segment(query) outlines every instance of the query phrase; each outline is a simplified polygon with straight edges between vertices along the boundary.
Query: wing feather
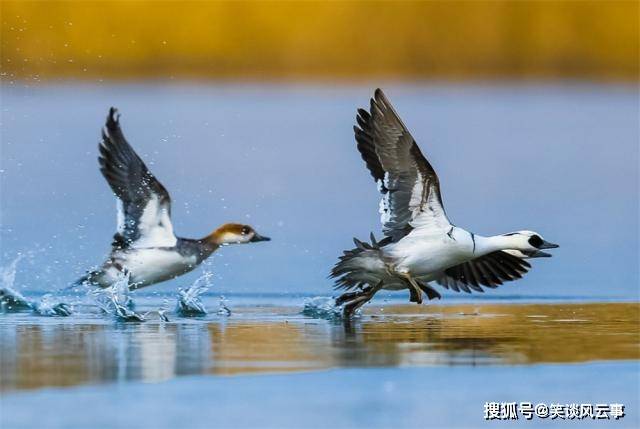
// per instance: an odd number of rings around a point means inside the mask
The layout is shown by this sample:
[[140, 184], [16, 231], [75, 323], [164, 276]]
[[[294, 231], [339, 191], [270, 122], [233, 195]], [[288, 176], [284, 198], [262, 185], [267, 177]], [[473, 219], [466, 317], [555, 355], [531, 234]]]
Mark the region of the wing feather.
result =
[[177, 240], [174, 234], [171, 219], [171, 202], [170, 195], [161, 183], [156, 179], [126, 140], [119, 124], [119, 116], [115, 108], [111, 108], [102, 133], [102, 141], [99, 147], [100, 154], [98, 159], [101, 172], [118, 199], [117, 216], [117, 231], [114, 237], [113, 246], [118, 248], [137, 247], [162, 247], [175, 245]]
[[446, 288], [450, 288], [455, 291], [462, 290], [469, 293], [471, 288], [479, 292], [483, 292], [482, 286], [491, 288], [495, 288], [507, 281], [515, 280], [520, 278], [529, 271], [531, 265], [523, 259], [503, 251], [497, 251], [447, 269], [444, 272], [440, 277], [436, 279], [437, 283]]
[[370, 111], [359, 108], [354, 129], [358, 149], [372, 176], [379, 186], [382, 197], [380, 205], [381, 220], [384, 234], [396, 241], [400, 239], [416, 227], [435, 222], [441, 225], [449, 225], [442, 202], [438, 177], [428, 160], [424, 157], [415, 141], [381, 89], [377, 89], [370, 103]]

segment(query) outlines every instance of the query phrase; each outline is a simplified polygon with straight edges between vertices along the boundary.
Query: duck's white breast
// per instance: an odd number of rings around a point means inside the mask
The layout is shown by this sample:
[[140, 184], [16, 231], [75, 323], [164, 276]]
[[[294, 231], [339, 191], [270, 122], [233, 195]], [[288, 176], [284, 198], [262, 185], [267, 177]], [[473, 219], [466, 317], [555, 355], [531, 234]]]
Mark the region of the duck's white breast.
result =
[[192, 270], [197, 264], [197, 260], [195, 255], [189, 256], [185, 256], [172, 249], [154, 248], [146, 248], [132, 250], [124, 255], [124, 265], [131, 273], [131, 282], [142, 285], [149, 284], [168, 279]]
[[409, 273], [415, 276], [423, 276], [438, 272], [472, 258], [472, 244], [470, 235], [460, 233], [449, 235], [445, 233], [435, 233], [433, 234], [409, 234], [393, 246], [389, 251], [391, 258], [396, 261], [395, 265], [396, 271]]

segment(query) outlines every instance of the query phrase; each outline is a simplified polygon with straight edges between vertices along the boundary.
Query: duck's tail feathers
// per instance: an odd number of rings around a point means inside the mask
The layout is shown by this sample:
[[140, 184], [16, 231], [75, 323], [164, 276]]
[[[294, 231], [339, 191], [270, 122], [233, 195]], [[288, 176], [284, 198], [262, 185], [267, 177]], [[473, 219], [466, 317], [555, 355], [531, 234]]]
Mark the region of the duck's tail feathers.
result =
[[377, 284], [380, 280], [371, 268], [384, 263], [381, 261], [381, 248], [392, 242], [391, 237], [386, 237], [378, 242], [371, 233], [371, 243], [364, 242], [356, 238], [353, 239], [356, 247], [350, 250], [346, 250], [332, 269], [329, 278], [335, 279], [334, 289], [351, 289], [364, 287], [366, 284], [373, 285]]

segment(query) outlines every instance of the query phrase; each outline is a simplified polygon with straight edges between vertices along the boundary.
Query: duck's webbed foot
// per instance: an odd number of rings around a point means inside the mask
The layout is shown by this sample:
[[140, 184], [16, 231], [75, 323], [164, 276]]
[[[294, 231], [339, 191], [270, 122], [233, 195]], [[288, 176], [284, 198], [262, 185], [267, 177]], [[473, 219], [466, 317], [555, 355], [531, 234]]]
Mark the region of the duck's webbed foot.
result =
[[417, 283], [420, 288], [427, 296], [429, 300], [437, 299], [441, 299], [441, 296], [439, 292], [433, 288], [427, 283], [422, 283], [424, 282], [417, 281]]
[[410, 286], [408, 288], [410, 295], [410, 302], [414, 302], [418, 304], [422, 304], [422, 294], [417, 292], [414, 287]]
[[429, 300], [437, 299], [441, 299], [441, 295], [427, 283], [424, 283], [414, 279], [412, 279], [418, 289], [411, 282], [407, 285], [410, 295], [410, 302], [415, 302], [418, 304], [422, 304], [422, 292], [427, 296]]
[[408, 283], [408, 287], [410, 295], [410, 302], [414, 302], [421, 305], [423, 301], [422, 296], [422, 292], [423, 290], [416, 280], [408, 274], [401, 274], [402, 278]]
[[[344, 304], [343, 311], [343, 317], [348, 320], [359, 308], [372, 299], [375, 294], [382, 288], [382, 282], [373, 287], [368, 287], [359, 292], [348, 293], [343, 295], [336, 300], [336, 304], [339, 305]], [[345, 295], [349, 295], [346, 298]]]

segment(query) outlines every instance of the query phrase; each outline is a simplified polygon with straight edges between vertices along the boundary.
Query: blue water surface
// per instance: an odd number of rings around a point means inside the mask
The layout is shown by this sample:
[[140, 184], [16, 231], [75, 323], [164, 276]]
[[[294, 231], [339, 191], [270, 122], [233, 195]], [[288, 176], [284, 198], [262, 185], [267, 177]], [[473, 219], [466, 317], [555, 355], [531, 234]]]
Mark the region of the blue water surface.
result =
[[[136, 427], [153, 428], [359, 428], [413, 428], [436, 427], [458, 428], [501, 427], [556, 427], [637, 428], [640, 421], [636, 406], [640, 398], [637, 387], [627, 381], [638, 377], [638, 363], [596, 364], [575, 367], [542, 365], [535, 367], [493, 367], [480, 369], [472, 367], [389, 369], [355, 369], [291, 375], [246, 376], [238, 378], [188, 377], [159, 384], [137, 383], [96, 388], [48, 389], [35, 393], [15, 394], [3, 400], [3, 423], [8, 428], [84, 428], [89, 427], [112, 428]], [[541, 418], [510, 420], [484, 420], [485, 402], [530, 402], [534, 404], [564, 404], [568, 402], [580, 404], [602, 404], [621, 403], [626, 405], [626, 415], [620, 420], [596, 420], [588, 418], [576, 420]], [[92, 412], [78, 412], [85, 408]]]

